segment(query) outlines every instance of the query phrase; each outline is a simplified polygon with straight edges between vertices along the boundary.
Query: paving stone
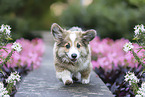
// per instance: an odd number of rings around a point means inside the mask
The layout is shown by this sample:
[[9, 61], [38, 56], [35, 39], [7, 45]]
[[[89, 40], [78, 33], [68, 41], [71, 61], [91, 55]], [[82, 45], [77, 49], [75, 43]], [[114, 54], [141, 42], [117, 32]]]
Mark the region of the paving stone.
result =
[[39, 68], [29, 73], [24, 79], [21, 83], [17, 93], [16, 93], [15, 97], [113, 97], [112, 93], [109, 90], [99, 77], [94, 72], [91, 72], [91, 80], [90, 84], [85, 85], [78, 82], [68, 86], [66, 86], [56, 78], [55, 73], [55, 71], [53, 63], [53, 50], [52, 52], [53, 46], [53, 40], [51, 35], [47, 32], [43, 33], [43, 36], [46, 46], [45, 52], [43, 57], [42, 66]]

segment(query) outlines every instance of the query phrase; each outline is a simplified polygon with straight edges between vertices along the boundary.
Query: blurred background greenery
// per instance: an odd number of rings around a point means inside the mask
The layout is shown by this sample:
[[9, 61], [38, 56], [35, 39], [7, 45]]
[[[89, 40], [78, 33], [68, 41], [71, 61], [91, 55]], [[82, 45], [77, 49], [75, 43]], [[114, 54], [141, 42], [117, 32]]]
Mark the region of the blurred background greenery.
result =
[[59, 24], [64, 27], [69, 28], [73, 26], [78, 26], [84, 29], [84, 30], [89, 29], [93, 29], [97, 30], [98, 34], [101, 38], [105, 38], [108, 37], [114, 39], [122, 38], [122, 37], [130, 39], [132, 39], [133, 35], [134, 26], [138, 24], [145, 24], [145, 0], [0, 0], [0, 25], [3, 24], [7, 24], [11, 26], [12, 28], [12, 35], [14, 39], [17, 39], [23, 37], [29, 39], [40, 36], [39, 35], [30, 32], [36, 31], [40, 32], [38, 31], [50, 30], [51, 24], [55, 22]]

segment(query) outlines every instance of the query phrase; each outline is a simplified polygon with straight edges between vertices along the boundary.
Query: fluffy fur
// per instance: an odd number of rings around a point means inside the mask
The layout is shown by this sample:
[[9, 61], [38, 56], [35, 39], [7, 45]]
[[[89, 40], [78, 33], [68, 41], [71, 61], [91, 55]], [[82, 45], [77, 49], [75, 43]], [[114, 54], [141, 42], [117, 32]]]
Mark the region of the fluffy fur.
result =
[[65, 85], [68, 85], [73, 83], [73, 80], [79, 80], [79, 74], [81, 74], [81, 80], [82, 84], [88, 84], [90, 81], [90, 73], [92, 68], [91, 59], [91, 52], [90, 48], [89, 43], [96, 35], [96, 31], [94, 30], [92, 30], [82, 31], [82, 29], [77, 27], [72, 27], [71, 29], [67, 30], [61, 28], [58, 24], [54, 23], [51, 28], [51, 31], [55, 41], [53, 52], [54, 52], [54, 61], [56, 72], [56, 77], [61, 80], [62, 80]]

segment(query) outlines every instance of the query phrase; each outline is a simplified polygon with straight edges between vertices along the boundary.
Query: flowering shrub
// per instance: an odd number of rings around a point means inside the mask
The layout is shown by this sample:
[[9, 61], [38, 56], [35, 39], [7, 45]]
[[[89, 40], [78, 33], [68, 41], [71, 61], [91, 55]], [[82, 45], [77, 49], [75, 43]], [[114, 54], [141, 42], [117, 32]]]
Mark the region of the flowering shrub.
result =
[[44, 45], [42, 40], [40, 39], [33, 39], [32, 41], [26, 40], [22, 38], [23, 39], [16, 40], [16, 42], [12, 43], [8, 43], [9, 40], [12, 40], [10, 33], [11, 32], [10, 29], [11, 29], [10, 26], [2, 24], [0, 30], [0, 97], [7, 97], [14, 96], [14, 95], [16, 92], [16, 83], [19, 82], [21, 77], [23, 77], [23, 75], [27, 74], [27, 72], [40, 66], [40, 63], [42, 59], [42, 55], [44, 51]]
[[3, 40], [6, 39], [10, 39], [10, 35], [11, 31], [10, 32], [11, 29], [9, 25], [6, 25], [2, 24], [0, 30], [0, 39], [1, 45], [3, 45], [6, 43], [3, 43]]
[[16, 84], [16, 82], [19, 82], [20, 80], [20, 75], [16, 72], [15, 72], [11, 73], [11, 74], [6, 80], [7, 84], [6, 88], [5, 88], [3, 83], [1, 81], [0, 84], [0, 97], [10, 97], [10, 93], [11, 94], [13, 89]]
[[145, 74], [141, 75], [143, 69], [140, 67], [133, 67], [135, 68], [130, 67], [126, 67], [118, 66], [118, 67], [119, 68], [113, 69], [106, 71], [102, 68], [100, 66], [99, 68], [95, 68], [95, 71], [102, 80], [110, 90], [115, 97], [133, 97], [135, 96], [132, 90], [132, 87], [130, 87], [129, 83], [128, 83], [124, 81], [124, 77], [126, 74], [126, 73], [130, 71], [130, 72], [134, 72], [134, 76], [135, 74], [139, 80], [139, 82], [145, 81], [144, 76], [145, 78]]
[[138, 89], [136, 97], [145, 97], [145, 82], [143, 83], [142, 84], [140, 89], [139, 87], [139, 91]]
[[5, 87], [4, 89], [4, 85], [1, 81], [0, 84], [0, 97], [9, 97], [8, 92], [6, 89]]
[[[128, 51], [130, 51], [134, 54], [133, 55], [138, 62], [138, 63], [142, 65], [143, 69], [142, 73], [141, 74], [142, 76], [145, 70], [145, 33], [144, 25], [142, 24], [140, 25], [135, 26], [134, 30], [135, 29], [134, 33], [135, 33], [134, 41], [135, 40], [136, 40], [138, 44], [139, 46], [140, 44], [140, 49], [139, 47], [138, 52], [136, 52], [133, 50], [133, 46], [131, 45], [128, 46], [124, 45], [124, 48], [129, 48]], [[136, 83], [134, 83], [129, 84], [132, 88], [134, 93], [136, 96], [137, 97], [144, 97], [145, 95], [145, 90], [144, 92], [145, 87], [144, 89], [144, 83], [145, 81], [142, 82], [142, 86], [140, 89], [139, 86], [136, 81]], [[131, 77], [133, 81], [134, 79], [135, 81], [136, 75], [133, 79], [129, 73], [127, 74], [126, 73], [125, 80], [126, 81], [127, 81], [130, 83]], [[140, 57], [136, 54], [142, 50], [144, 50], [144, 52], [141, 53], [144, 54]], [[127, 76], [129, 77], [129, 80], [127, 80], [126, 75]]]
[[[129, 42], [130, 41], [126, 39], [122, 39], [114, 41], [113, 40], [108, 38], [101, 40], [97, 37], [90, 43], [92, 47], [92, 61], [93, 67], [96, 72], [99, 76], [104, 82], [112, 92], [114, 95], [115, 96], [134, 96], [138, 93], [139, 89], [137, 86], [141, 83], [145, 81], [145, 74], [142, 73], [145, 62], [144, 57], [145, 59], [144, 39], [143, 39], [139, 37], [144, 37], [144, 34], [140, 32], [143, 31], [145, 31], [144, 26], [140, 25], [142, 26], [137, 25], [134, 29], [136, 29], [135, 33], [135, 38], [138, 42], [137, 43], [133, 43]], [[125, 82], [125, 81], [129, 82], [129, 84]], [[125, 76], [125, 80], [124, 82], [124, 78]], [[130, 73], [133, 72], [135, 73]], [[131, 85], [132, 87], [129, 86]]]
[[129, 72], [128, 72], [125, 77], [125, 81], [129, 81], [129, 85], [131, 85], [135, 83], [138, 83], [139, 81], [139, 79], [133, 74], [135, 73]]
[[[21, 44], [15, 42], [11, 47], [11, 51], [10, 52], [6, 51], [9, 50], [3, 46], [7, 45], [7, 43], [10, 39], [11, 41], [10, 31], [11, 33], [10, 28], [11, 30], [10, 26], [2, 24], [0, 30], [0, 50], [3, 50], [8, 53], [7, 56], [4, 57], [2, 54], [3, 54], [3, 51], [0, 52], [0, 62], [1, 60], [0, 65], [0, 78], [2, 82], [0, 82], [0, 97], [10, 97], [11, 94], [13, 89], [14, 89], [17, 81], [20, 81], [20, 77], [17, 73], [17, 72], [11, 74], [8, 78], [9, 79], [4, 80], [6, 79], [2, 79], [2, 78], [6, 77], [6, 75], [3, 69], [3, 66], [6, 66], [6, 64], [10, 59], [10, 58], [15, 51], [19, 52], [23, 49], [22, 48]], [[7, 82], [6, 89], [4, 86], [3, 82]]]
[[16, 85], [16, 82], [19, 81], [20, 81], [20, 77], [18, 73], [16, 71], [12, 73], [11, 74], [6, 80], [7, 83], [14, 83], [12, 84]]
[[[11, 57], [10, 62], [9, 60], [6, 64], [8, 68], [12, 67], [11, 68], [17, 67], [21, 68], [19, 67], [26, 67], [31, 70], [34, 68], [34, 69], [39, 67], [40, 65], [40, 63], [42, 59], [42, 55], [44, 51], [44, 44], [42, 40], [40, 39], [34, 39], [31, 41], [21, 38], [21, 39], [16, 40], [16, 42], [20, 43], [22, 46], [23, 47], [21, 52], [20, 53], [16, 52], [13, 53]], [[6, 57], [11, 50], [13, 48], [12, 43], [10, 43], [8, 44], [4, 47], [8, 49], [7, 52], [3, 50], [0, 50], [2, 52], [3, 52], [1, 56]], [[13, 44], [17, 46], [15, 47], [17, 47], [18, 44], [14, 44], [16, 43]], [[19, 51], [20, 48], [16, 48]]]
[[[127, 67], [125, 66], [133, 67], [137, 67], [138, 63], [139, 62], [135, 61], [133, 54], [130, 52], [126, 53], [123, 51], [123, 47], [125, 43], [129, 42], [130, 41], [126, 39], [122, 39], [114, 41], [113, 40], [108, 38], [101, 40], [100, 41], [99, 37], [97, 37], [89, 44], [91, 44], [92, 50], [92, 56], [93, 62], [92, 60], [93, 68], [98, 67], [96, 68], [102, 67], [107, 72], [109, 70], [117, 68], [119, 66]], [[141, 47], [140, 46], [136, 44], [133, 44], [135, 52], [137, 52], [137, 49]], [[145, 50], [141, 50], [138, 54], [139, 57], [143, 56], [143, 53], [141, 52], [145, 51]]]

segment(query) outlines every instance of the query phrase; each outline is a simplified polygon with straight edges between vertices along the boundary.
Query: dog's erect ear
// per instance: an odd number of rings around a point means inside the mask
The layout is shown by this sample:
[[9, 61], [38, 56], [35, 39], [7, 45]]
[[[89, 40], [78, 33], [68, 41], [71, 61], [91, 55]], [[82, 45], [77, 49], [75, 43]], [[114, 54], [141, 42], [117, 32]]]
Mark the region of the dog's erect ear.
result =
[[89, 42], [95, 38], [96, 34], [97, 34], [95, 30], [92, 29], [90, 30], [85, 31], [82, 35], [82, 39], [87, 42]]
[[53, 23], [51, 27], [51, 32], [54, 37], [56, 40], [61, 39], [62, 39], [62, 36], [63, 30], [58, 24], [54, 23]]

